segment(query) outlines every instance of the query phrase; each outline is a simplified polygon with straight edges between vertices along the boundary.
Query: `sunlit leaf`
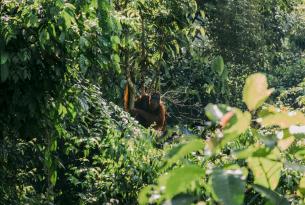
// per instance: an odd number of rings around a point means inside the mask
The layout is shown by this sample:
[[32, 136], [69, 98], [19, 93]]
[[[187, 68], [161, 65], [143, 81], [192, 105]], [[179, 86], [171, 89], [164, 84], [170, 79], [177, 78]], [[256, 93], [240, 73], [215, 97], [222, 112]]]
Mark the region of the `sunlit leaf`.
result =
[[224, 138], [223, 143], [225, 143], [229, 141], [243, 133], [249, 128], [251, 120], [251, 114], [248, 112], [242, 112], [241, 110], [234, 108], [233, 113], [234, 111], [234, 119], [232, 116], [232, 122], [229, 122], [225, 127], [223, 132], [224, 134]]
[[295, 139], [294, 136], [290, 136], [290, 137], [279, 140], [277, 146], [278, 144], [279, 149], [282, 151], [286, 150], [291, 146]]
[[144, 205], [149, 203], [149, 198], [151, 194], [151, 191], [156, 187], [152, 185], [148, 185], [150, 186], [147, 186], [142, 189], [141, 190], [138, 195], [138, 201], [140, 205]]
[[278, 126], [281, 128], [289, 128], [290, 126], [297, 125], [305, 125], [305, 116], [300, 112], [295, 112], [297, 111], [293, 112], [284, 112], [271, 114], [259, 119], [258, 121], [262, 126], [267, 127], [274, 126]]
[[279, 182], [281, 172], [283, 165], [278, 159], [280, 155], [279, 151], [275, 148], [272, 153], [265, 157], [251, 157], [247, 159], [248, 165], [249, 167], [252, 171], [254, 175], [254, 183], [263, 186], [272, 190], [274, 190], [277, 186]]
[[181, 167], [173, 170], [160, 180], [158, 181], [161, 181], [161, 184], [164, 184], [165, 189], [164, 193], [166, 198], [169, 199], [180, 193], [182, 193], [189, 189], [191, 184], [196, 181], [198, 180], [205, 175], [204, 169], [201, 168], [193, 165], [186, 165], [188, 166]]
[[305, 176], [303, 176], [300, 181], [299, 184], [298, 190], [298, 194], [303, 197], [305, 196]]
[[272, 150], [265, 147], [259, 146], [249, 146], [249, 147], [243, 150], [235, 151], [232, 155], [238, 159], [246, 159], [250, 157], [264, 157], [270, 154], [271, 151]]
[[50, 181], [53, 186], [57, 185], [56, 184], [57, 178], [57, 172], [55, 169], [53, 172], [52, 170]]
[[251, 111], [256, 109], [263, 104], [266, 99], [270, 96], [273, 91], [273, 89], [268, 89], [267, 79], [266, 76], [260, 73], [256, 73], [249, 76], [246, 81], [245, 85], [243, 89], [243, 100], [246, 104], [249, 110]]
[[196, 151], [203, 150], [204, 146], [203, 140], [199, 139], [195, 139], [183, 144], [181, 144], [179, 145], [170, 150], [170, 151], [168, 154], [167, 164], [165, 165], [169, 166], [173, 164], [179, 160], [180, 159], [186, 156], [186, 155]]

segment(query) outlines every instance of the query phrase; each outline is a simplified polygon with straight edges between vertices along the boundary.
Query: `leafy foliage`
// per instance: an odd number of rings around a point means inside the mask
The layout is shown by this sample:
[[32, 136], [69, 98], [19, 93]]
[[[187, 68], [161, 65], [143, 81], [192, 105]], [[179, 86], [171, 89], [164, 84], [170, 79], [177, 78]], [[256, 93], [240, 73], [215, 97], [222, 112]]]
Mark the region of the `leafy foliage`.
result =
[[[295, 146], [292, 142], [298, 139], [290, 137], [296, 135], [292, 128], [297, 125], [305, 125], [305, 121], [301, 120], [304, 114], [298, 113], [298, 117], [291, 119], [288, 115], [284, 118], [279, 115], [286, 113], [282, 110], [275, 113], [263, 111], [263, 120], [271, 116], [273, 120], [271, 124], [277, 127], [273, 130], [271, 129], [267, 131], [264, 125], [260, 128], [252, 123], [250, 113], [241, 111], [222, 104], [216, 105], [208, 104], [205, 109], [210, 120], [222, 126], [222, 130], [218, 130], [218, 134], [209, 138], [204, 141], [206, 155], [196, 155], [200, 161], [195, 165], [191, 165], [199, 169], [206, 169], [205, 174], [200, 177], [194, 174], [192, 170], [185, 170], [184, 166], [191, 166], [187, 164], [197, 162], [191, 157], [184, 155], [188, 160], [180, 163], [175, 159], [176, 167], [168, 171], [159, 178], [159, 183], [153, 188], [160, 196], [155, 200], [145, 200], [144, 193], [149, 196], [147, 188], [140, 196], [142, 201], [161, 204], [164, 199], [170, 199], [179, 194], [192, 194], [196, 196], [195, 188], [203, 190], [204, 195], [199, 195], [197, 200], [208, 198], [224, 204], [243, 204], [245, 199], [246, 185], [266, 198], [272, 204], [289, 204], [288, 200], [280, 194], [276, 192], [280, 183], [285, 163], [295, 160], [293, 157], [286, 157]], [[244, 100], [250, 110], [255, 109], [261, 109], [262, 99], [265, 101], [270, 94], [264, 74], [253, 74], [247, 78], [244, 88]], [[201, 179], [201, 183], [196, 183], [192, 189], [186, 187], [182, 190], [178, 183], [174, 193], [171, 186], [166, 183], [162, 183], [162, 180], [168, 180], [175, 176], [177, 181], [183, 181], [187, 178], [190, 181]], [[240, 136], [248, 132], [253, 133], [255, 140], [255, 144], [244, 145], [240, 147], [232, 146], [235, 143], [241, 143]], [[176, 147], [169, 153], [176, 153], [169, 160], [175, 157], [181, 159], [182, 155], [175, 151]], [[233, 157], [224, 150], [229, 148], [234, 153]], [[174, 173], [180, 173], [181, 169], [185, 171], [183, 175], [171, 174]], [[195, 140], [188, 142], [189, 147], [197, 141]], [[251, 201], [256, 201], [262, 200], [253, 198]], [[264, 83], [256, 83], [263, 79]], [[194, 150], [188, 149], [189, 154]], [[304, 186], [302, 180], [300, 187]], [[282, 191], [285, 196], [285, 192], [282, 187]], [[220, 161], [215, 161], [218, 157]], [[264, 93], [268, 92], [266, 97]], [[256, 123], [261, 121], [255, 120]], [[299, 188], [300, 192], [303, 188]]]

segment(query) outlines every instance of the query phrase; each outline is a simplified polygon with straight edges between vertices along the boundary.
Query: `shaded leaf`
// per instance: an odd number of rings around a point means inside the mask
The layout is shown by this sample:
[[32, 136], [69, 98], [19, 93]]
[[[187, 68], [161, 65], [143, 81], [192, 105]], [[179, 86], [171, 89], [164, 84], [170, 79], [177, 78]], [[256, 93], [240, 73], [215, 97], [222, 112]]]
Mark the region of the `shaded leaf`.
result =
[[0, 67], [1, 71], [1, 82], [3, 82], [7, 80], [9, 76], [9, 69], [7, 65], [1, 65], [1, 69]]
[[224, 68], [224, 62], [222, 56], [217, 56], [214, 60], [212, 64], [212, 68], [217, 72], [219, 76], [221, 76], [223, 72]]
[[259, 185], [253, 185], [253, 187], [256, 191], [261, 193], [262, 195], [263, 196], [270, 200], [271, 203], [275, 205], [288, 205], [290, 204], [287, 199], [286, 199], [277, 193], [271, 190]]
[[8, 53], [1, 51], [1, 54], [0, 52], [1, 55], [0, 54], [1, 57], [0, 65], [2, 65], [6, 63], [9, 57]]
[[245, 177], [241, 169], [229, 170], [214, 169], [211, 178], [212, 188], [213, 186], [213, 192], [216, 197], [217, 201], [220, 201], [226, 205], [232, 205], [232, 204], [236, 205], [243, 204], [244, 198], [245, 187], [246, 185], [245, 181], [246, 175]]
[[251, 157], [247, 159], [248, 165], [249, 167], [252, 171], [254, 175], [254, 183], [263, 186], [272, 190], [274, 190], [277, 186], [279, 182], [281, 171], [282, 167], [283, 169], [283, 165], [281, 162], [277, 161], [280, 156], [279, 150], [275, 149], [274, 149], [271, 154], [270, 154], [266, 157]]

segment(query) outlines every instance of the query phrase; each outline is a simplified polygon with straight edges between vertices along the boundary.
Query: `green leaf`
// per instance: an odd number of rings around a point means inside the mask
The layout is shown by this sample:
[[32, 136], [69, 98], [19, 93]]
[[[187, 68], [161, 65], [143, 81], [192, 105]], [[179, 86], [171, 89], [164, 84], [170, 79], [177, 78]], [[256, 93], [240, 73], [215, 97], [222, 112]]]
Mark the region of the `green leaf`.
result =
[[191, 187], [192, 183], [198, 180], [204, 176], [205, 174], [204, 169], [194, 165], [186, 165], [188, 166], [181, 167], [173, 170], [163, 177], [159, 179], [161, 187], [164, 184], [165, 188], [164, 194], [167, 199], [170, 199], [176, 195], [184, 192], [189, 188]]
[[265, 197], [270, 200], [271, 203], [275, 205], [289, 205], [290, 203], [289, 204], [288, 200], [281, 196], [277, 193], [271, 190], [266, 188], [263, 186], [257, 185], [253, 185], [253, 188], [258, 192], [259, 192]]
[[0, 65], [2, 65], [6, 63], [9, 57], [8, 53], [1, 51], [0, 55], [1, 53], [1, 58]]
[[185, 144], [181, 144], [177, 146], [170, 150], [167, 157], [168, 157], [167, 162], [167, 167], [170, 166], [176, 162], [180, 159], [186, 156], [186, 155], [196, 151], [203, 150], [204, 146], [203, 140], [199, 139], [195, 139]]
[[57, 185], [56, 184], [57, 178], [57, 172], [58, 171], [54, 170], [51, 175], [50, 181], [53, 186]]
[[74, 10], [77, 8], [72, 4], [70, 3], [65, 3], [64, 5], [65, 9]]
[[236, 108], [234, 108], [233, 111], [234, 115], [232, 118], [225, 127], [224, 130], [224, 140], [222, 141], [222, 145], [223, 144], [237, 137], [245, 132], [250, 127], [251, 119], [251, 114], [248, 112], [243, 112], [240, 110]]
[[66, 107], [61, 104], [60, 104], [58, 109], [58, 113], [62, 118], [65, 117], [66, 113], [67, 115], [67, 111]]
[[88, 63], [89, 65], [88, 60], [82, 53], [79, 58], [79, 66], [80, 64], [81, 72], [84, 74], [86, 74], [88, 67]]
[[245, 181], [246, 177], [243, 173], [241, 169], [232, 170], [228, 170], [214, 169], [211, 178], [212, 189], [217, 201], [219, 201], [226, 205], [236, 205], [243, 204], [244, 199], [245, 185], [246, 185]]
[[114, 62], [115, 63], [119, 63], [120, 62], [120, 58], [118, 54], [114, 54], [110, 56], [112, 57], [111, 58]]
[[142, 189], [141, 190], [139, 193], [138, 197], [138, 201], [140, 205], [144, 205], [149, 203], [149, 197], [151, 193], [151, 191], [156, 187], [152, 185], [148, 185], [150, 186], [147, 186]]
[[222, 56], [217, 56], [214, 60], [212, 64], [212, 68], [219, 74], [220, 77], [222, 75], [224, 68], [224, 62]]
[[[262, 126], [267, 127], [274, 126], [278, 126], [284, 129], [294, 125], [305, 125], [305, 116], [302, 114], [304, 113], [293, 111], [295, 112], [284, 112], [271, 114], [259, 119], [258, 121]], [[300, 130], [300, 133], [305, 133], [303, 132], [305, 131], [302, 132], [302, 129], [297, 129], [297, 127], [291, 127], [293, 128], [288, 130], [293, 133], [298, 133], [297, 130]]]
[[72, 23], [73, 22], [75, 21], [74, 17], [71, 15], [69, 14], [71, 13], [64, 10], [61, 15], [63, 18], [64, 19], [66, 28], [69, 29], [71, 27]]
[[241, 150], [234, 152], [233, 156], [237, 158], [238, 159], [246, 159], [253, 156], [254, 157], [264, 157], [270, 154], [271, 150], [267, 148], [259, 146], [249, 146], [249, 147], [243, 150]]
[[7, 80], [9, 76], [9, 69], [7, 65], [5, 64], [6, 65], [1, 65], [1, 82], [3, 82]]
[[42, 47], [44, 48], [44, 46], [46, 43], [50, 38], [49, 34], [47, 30], [48, 29], [43, 29], [39, 34], [39, 41]]
[[89, 46], [89, 42], [85, 37], [81, 36], [79, 40], [79, 44], [81, 49], [84, 50]]
[[51, 23], [50, 22], [49, 27], [48, 29], [50, 34], [52, 34], [53, 37], [56, 37], [56, 30], [54, 24]]
[[281, 174], [281, 169], [283, 168], [283, 164], [279, 161], [280, 153], [277, 149], [274, 149], [271, 154], [270, 154], [266, 157], [251, 157], [247, 160], [249, 168], [251, 169], [254, 175], [254, 183], [263, 186], [272, 190], [274, 190], [277, 186], [278, 185]]
[[249, 76], [246, 81], [245, 85], [243, 89], [243, 100], [246, 104], [249, 110], [251, 111], [256, 109], [263, 104], [266, 99], [270, 96], [273, 91], [273, 89], [268, 89], [267, 79], [266, 76], [260, 73], [256, 73]]
[[27, 27], [34, 27], [34, 28], [39, 26], [39, 23], [38, 18], [35, 14], [31, 13], [32, 14], [29, 14], [27, 23], [26, 24]]
[[115, 44], [119, 44], [120, 42], [120, 38], [117, 36], [111, 36], [111, 42]]
[[303, 176], [300, 181], [299, 184], [298, 190], [298, 194], [302, 196], [303, 198], [305, 195], [305, 176]]

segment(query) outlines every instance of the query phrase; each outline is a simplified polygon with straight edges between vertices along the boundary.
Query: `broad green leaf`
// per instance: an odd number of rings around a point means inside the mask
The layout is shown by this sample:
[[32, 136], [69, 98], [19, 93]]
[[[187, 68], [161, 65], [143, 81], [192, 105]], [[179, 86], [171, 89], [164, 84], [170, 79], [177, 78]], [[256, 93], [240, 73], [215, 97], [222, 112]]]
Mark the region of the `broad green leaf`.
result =
[[224, 62], [222, 56], [217, 56], [214, 60], [212, 64], [212, 68], [219, 74], [220, 77], [222, 75], [224, 68]]
[[26, 24], [27, 27], [34, 27], [34, 28], [39, 26], [39, 23], [38, 18], [35, 14], [31, 13], [32, 14], [29, 14], [27, 23]]
[[281, 156], [278, 150], [274, 149], [271, 154], [265, 157], [251, 157], [247, 160], [249, 168], [251, 169], [254, 175], [254, 183], [263, 186], [272, 190], [274, 190], [277, 186], [279, 182], [281, 171], [282, 167], [283, 169], [283, 164], [277, 159]]
[[6, 63], [9, 57], [8, 53], [7, 53], [3, 51], [2, 50], [0, 54], [1, 58], [0, 65], [2, 65]]
[[244, 195], [246, 183], [245, 182], [246, 176], [244, 176], [242, 170], [240, 169], [232, 170], [228, 170], [214, 169], [211, 178], [212, 189], [217, 201], [221, 201], [223, 204], [228, 205], [236, 205], [243, 204], [244, 199]]
[[120, 62], [120, 58], [119, 55], [115, 54], [111, 55], [111, 59], [115, 62], [113, 63], [119, 63]]
[[271, 203], [275, 205], [289, 205], [290, 203], [289, 204], [288, 200], [281, 196], [277, 193], [271, 190], [266, 188], [263, 186], [257, 185], [253, 185], [253, 188], [258, 192], [259, 192], [265, 197], [270, 200]]
[[63, 10], [61, 15], [65, 22], [65, 25], [68, 30], [71, 26], [72, 24], [72, 22], [76, 22], [75, 21], [74, 17], [69, 13], [71, 12], [68, 12], [64, 10]]
[[303, 176], [300, 181], [299, 184], [298, 190], [298, 194], [303, 197], [305, 196], [305, 176]]
[[151, 195], [151, 191], [155, 189], [156, 187], [157, 186], [149, 185], [147, 186], [142, 189], [141, 190], [139, 193], [138, 197], [138, 201], [140, 205], [144, 205], [149, 203], [149, 196]]
[[0, 70], [1, 68], [1, 82], [3, 82], [7, 80], [9, 76], [9, 69], [7, 65], [1, 65]]
[[117, 36], [111, 36], [111, 42], [115, 44], [119, 44], [120, 42], [120, 38]]
[[173, 170], [166, 175], [162, 179], [158, 180], [162, 183], [160, 183], [161, 187], [163, 183], [164, 187], [165, 185], [165, 189], [164, 193], [166, 198], [170, 199], [176, 195], [184, 192], [191, 187], [191, 184], [196, 181], [203, 177], [205, 174], [204, 169], [194, 165], [186, 165], [188, 166], [181, 167]]
[[180, 159], [186, 156], [186, 155], [196, 151], [203, 150], [204, 146], [203, 140], [198, 139], [194, 139], [194, 140], [188, 142], [184, 144], [181, 144], [177, 146], [170, 150], [167, 157], [168, 157], [167, 162], [167, 167], [173, 164], [179, 160]]
[[224, 138], [222, 143], [224, 144], [229, 141], [237, 137], [243, 133], [250, 127], [251, 119], [251, 114], [248, 112], [243, 112], [240, 110], [236, 108], [233, 109], [234, 115], [227, 124], [224, 129]]
[[280, 140], [278, 140], [277, 144], [280, 150], [282, 151], [286, 150], [291, 146], [295, 139], [295, 137], [293, 136], [291, 136]]
[[273, 89], [268, 89], [267, 79], [266, 76], [260, 73], [256, 73], [249, 76], [246, 81], [245, 85], [243, 89], [243, 100], [246, 104], [249, 110], [251, 111], [256, 109], [263, 104], [266, 99], [270, 96], [273, 91]]
[[233, 153], [233, 156], [237, 158], [238, 159], [246, 159], [253, 156], [254, 157], [264, 157], [270, 154], [271, 151], [272, 150], [265, 147], [259, 146], [249, 146], [249, 147], [243, 150], [240, 150]]
[[[262, 118], [259, 118], [258, 121], [261, 125], [265, 127], [278, 126], [284, 129], [294, 125], [305, 125], [305, 117], [301, 112], [297, 112], [296, 111], [292, 112], [284, 112], [271, 114], [266, 116]], [[292, 131], [296, 130], [297, 129], [292, 129]]]

